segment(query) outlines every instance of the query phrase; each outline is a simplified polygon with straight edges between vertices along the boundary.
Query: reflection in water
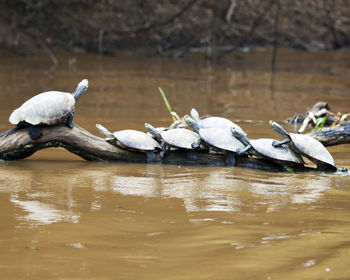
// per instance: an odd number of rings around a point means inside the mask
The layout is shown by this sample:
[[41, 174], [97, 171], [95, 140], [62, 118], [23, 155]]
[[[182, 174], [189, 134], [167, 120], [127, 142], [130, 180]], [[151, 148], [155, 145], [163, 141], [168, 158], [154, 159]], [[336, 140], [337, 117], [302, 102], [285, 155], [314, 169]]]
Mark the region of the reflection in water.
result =
[[77, 224], [79, 216], [73, 215], [70, 211], [66, 211], [57, 209], [54, 209], [55, 205], [46, 204], [39, 201], [27, 200], [18, 200], [18, 195], [11, 195], [10, 200], [14, 205], [22, 208], [27, 214], [17, 218], [17, 220], [24, 220], [28, 221], [30, 225], [34, 225], [49, 224], [58, 222], [63, 221], [70, 221]]
[[[212, 167], [192, 167], [155, 165], [88, 163], [59, 149], [49, 149], [35, 154], [30, 160], [0, 164], [0, 279], [244, 279], [348, 279], [350, 274], [349, 262], [350, 200], [350, 175], [315, 173], [270, 173], [240, 168]], [[144, 129], [144, 121], [164, 126], [169, 123], [169, 115], [157, 90], [159, 86], [164, 89], [173, 108], [182, 116], [195, 106], [202, 115], [211, 114], [245, 121], [240, 124], [252, 139], [262, 137], [276, 137], [267, 124], [270, 119], [283, 120], [321, 100], [328, 101], [335, 111], [347, 112], [349, 101], [349, 51], [318, 53], [280, 51], [271, 95], [270, 54], [258, 52], [241, 55], [241, 60], [228, 57], [219, 63], [213, 62], [209, 65], [199, 57], [187, 57], [183, 60], [172, 60], [157, 58], [96, 56], [88, 54], [76, 55], [66, 66], [63, 62], [50, 72], [51, 63], [46, 56], [26, 57], [1, 56], [0, 94], [5, 102], [0, 103], [0, 129], [9, 129], [8, 117], [13, 109], [35, 94], [47, 90], [72, 90], [71, 85], [86, 77], [91, 82], [88, 92], [76, 106], [75, 123], [96, 134], [95, 123], [102, 123], [112, 130], [127, 128]], [[349, 148], [345, 145], [329, 148], [338, 166], [349, 168]], [[68, 57], [61, 55], [59, 61], [67, 61]]]
[[[140, 196], [146, 198], [175, 198], [183, 200], [183, 204], [187, 212], [203, 211], [236, 212], [244, 211], [247, 206], [247, 197], [254, 197], [254, 204], [248, 206], [255, 208], [266, 208], [267, 212], [277, 211], [281, 207], [290, 204], [306, 204], [315, 203], [323, 198], [325, 191], [332, 189], [332, 176], [315, 173], [303, 174], [292, 174], [268, 173], [237, 168], [208, 168], [184, 167], [153, 165], [127, 165], [127, 167], [116, 165], [95, 165], [91, 168], [71, 168], [61, 165], [63, 177], [52, 179], [52, 171], [46, 170], [47, 174], [38, 174], [43, 163], [36, 164], [27, 162], [23, 165], [29, 169], [22, 170], [10, 164], [3, 167], [0, 171], [1, 180], [0, 191], [4, 193], [10, 193], [10, 201], [15, 205], [22, 208], [26, 213], [21, 219], [32, 220], [33, 224], [50, 223], [63, 220], [77, 222], [79, 215], [73, 214], [75, 206], [75, 189], [85, 185], [91, 185], [93, 190], [90, 207], [91, 211], [100, 211], [103, 207], [103, 193], [116, 193], [128, 196]], [[60, 191], [57, 195], [57, 190], [50, 190], [50, 183], [61, 187]], [[44, 203], [48, 200], [54, 203]]]

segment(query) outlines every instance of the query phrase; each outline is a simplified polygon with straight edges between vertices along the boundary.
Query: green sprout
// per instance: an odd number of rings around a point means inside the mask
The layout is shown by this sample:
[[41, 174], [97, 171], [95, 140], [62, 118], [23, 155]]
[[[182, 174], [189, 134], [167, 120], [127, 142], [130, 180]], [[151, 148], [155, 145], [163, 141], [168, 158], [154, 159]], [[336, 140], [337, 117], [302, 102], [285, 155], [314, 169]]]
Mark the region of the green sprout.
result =
[[294, 169], [291, 167], [289, 167], [285, 166], [284, 169], [288, 172], [294, 172]]
[[180, 120], [180, 118], [174, 110], [173, 112], [169, 102], [168, 101], [164, 92], [162, 89], [162, 88], [159, 87], [159, 90], [162, 96], [166, 106], [173, 120], [174, 123], [176, 120]]
[[326, 117], [320, 117], [316, 119], [316, 121], [315, 128], [311, 131], [314, 132], [319, 131], [323, 128], [326, 121]]

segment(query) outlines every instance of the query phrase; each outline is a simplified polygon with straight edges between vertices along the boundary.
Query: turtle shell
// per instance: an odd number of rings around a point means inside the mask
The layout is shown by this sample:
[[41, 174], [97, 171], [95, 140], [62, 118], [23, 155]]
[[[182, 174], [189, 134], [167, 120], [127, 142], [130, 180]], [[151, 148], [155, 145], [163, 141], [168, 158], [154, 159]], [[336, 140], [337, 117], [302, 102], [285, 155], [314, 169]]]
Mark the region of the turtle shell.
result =
[[184, 149], [193, 149], [192, 147], [192, 143], [197, 143], [200, 138], [200, 136], [196, 133], [190, 130], [182, 128], [174, 128], [176, 129], [172, 129], [161, 132], [162, 139], [163, 139], [165, 143], [171, 146]]
[[74, 112], [75, 99], [71, 93], [62, 92], [56, 91], [49, 91], [37, 95], [33, 97], [21, 105], [20, 107], [13, 111], [9, 119], [10, 123], [17, 125], [21, 123], [25, 123], [35, 125], [45, 124], [48, 125], [52, 125], [66, 122], [69, 114], [70, 113]]
[[243, 149], [244, 145], [237, 139], [233, 136], [231, 130], [228, 128], [204, 128], [199, 130], [199, 134], [200, 136], [206, 143], [215, 148], [228, 151], [235, 152], [238, 148]]
[[206, 117], [208, 118], [201, 119], [197, 121], [197, 124], [200, 129], [205, 128], [229, 128], [233, 127], [237, 130], [236, 131], [244, 135], [246, 135], [246, 133], [236, 124], [230, 120], [220, 117]]
[[271, 144], [276, 140], [263, 138], [261, 139], [251, 140], [250, 143], [255, 151], [264, 156], [278, 162], [287, 162], [297, 164], [304, 164], [304, 162], [300, 155], [295, 152], [286, 145], [283, 145], [279, 147], [275, 147]]
[[333, 158], [326, 148], [322, 145], [322, 143], [308, 135], [299, 134], [291, 133], [290, 136], [292, 140], [294, 145], [297, 149], [301, 153], [311, 160], [317, 163], [319, 162], [322, 163], [333, 166], [335, 169], [335, 163]]
[[127, 129], [128, 130], [123, 130], [112, 133], [120, 145], [128, 149], [146, 151], [153, 151], [158, 148], [158, 149], [162, 149], [161, 148], [158, 142], [153, 139], [152, 136], [140, 131]]

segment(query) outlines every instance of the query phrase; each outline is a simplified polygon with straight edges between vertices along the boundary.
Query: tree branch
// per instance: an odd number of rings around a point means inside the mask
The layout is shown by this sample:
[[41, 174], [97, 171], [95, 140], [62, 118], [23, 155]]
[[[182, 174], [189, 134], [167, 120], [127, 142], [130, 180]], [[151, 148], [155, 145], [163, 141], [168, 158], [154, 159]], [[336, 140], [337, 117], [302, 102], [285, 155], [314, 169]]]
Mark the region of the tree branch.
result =
[[[23, 128], [17, 128], [4, 132], [0, 136], [0, 159], [7, 160], [13, 160], [26, 158], [33, 154], [38, 150], [53, 147], [62, 147], [86, 160], [93, 161], [114, 161], [123, 162], [146, 163], [146, 153], [125, 150], [109, 143], [102, 139], [91, 134], [87, 131], [77, 126], [71, 129], [64, 125], [59, 125], [55, 126], [48, 126], [42, 127], [43, 135], [39, 140], [32, 140], [29, 135], [27, 129]], [[189, 156], [187, 152], [182, 150], [172, 151], [162, 159], [157, 153], [154, 163], [159, 163], [179, 165], [212, 166], [225, 166], [226, 156], [221, 154], [210, 154], [206, 152], [198, 153], [198, 156], [194, 158]], [[270, 171], [283, 171], [282, 167], [266, 160], [247, 157], [237, 157], [236, 162], [236, 166], [260, 169]]]
[[350, 142], [350, 122], [345, 122], [335, 127], [329, 128], [324, 128], [320, 131], [314, 132], [309, 133], [309, 135], [321, 142], [324, 146], [329, 146], [343, 144], [349, 144]]

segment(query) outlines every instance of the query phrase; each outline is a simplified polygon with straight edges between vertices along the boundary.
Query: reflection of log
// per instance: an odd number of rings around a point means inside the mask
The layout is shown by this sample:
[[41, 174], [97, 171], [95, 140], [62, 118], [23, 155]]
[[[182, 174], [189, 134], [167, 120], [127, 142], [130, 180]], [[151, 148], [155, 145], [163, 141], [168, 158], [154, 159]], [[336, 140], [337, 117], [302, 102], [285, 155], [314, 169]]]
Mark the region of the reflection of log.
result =
[[[0, 134], [0, 159], [7, 160], [23, 159], [33, 154], [38, 150], [53, 147], [63, 147], [69, 151], [87, 160], [96, 161], [117, 161], [142, 163], [146, 162], [146, 157], [144, 153], [125, 150], [115, 146], [77, 126], [71, 129], [64, 125], [42, 127], [43, 135], [39, 140], [33, 141], [29, 136], [27, 130], [23, 128], [10, 130]], [[225, 156], [221, 155], [205, 153], [199, 153], [197, 158], [189, 158], [187, 153], [183, 151], [175, 151], [169, 153], [164, 159], [160, 159], [158, 155], [154, 162], [179, 165], [194, 165], [221, 166], [225, 165]], [[245, 157], [241, 157], [236, 160], [237, 166], [267, 170], [272, 171], [283, 171], [280, 166], [265, 160]]]
[[343, 144], [350, 143], [350, 122], [343, 122], [342, 124], [337, 126], [333, 128], [324, 128], [320, 131], [314, 132], [309, 133], [309, 135], [318, 140], [324, 145], [327, 146]]

